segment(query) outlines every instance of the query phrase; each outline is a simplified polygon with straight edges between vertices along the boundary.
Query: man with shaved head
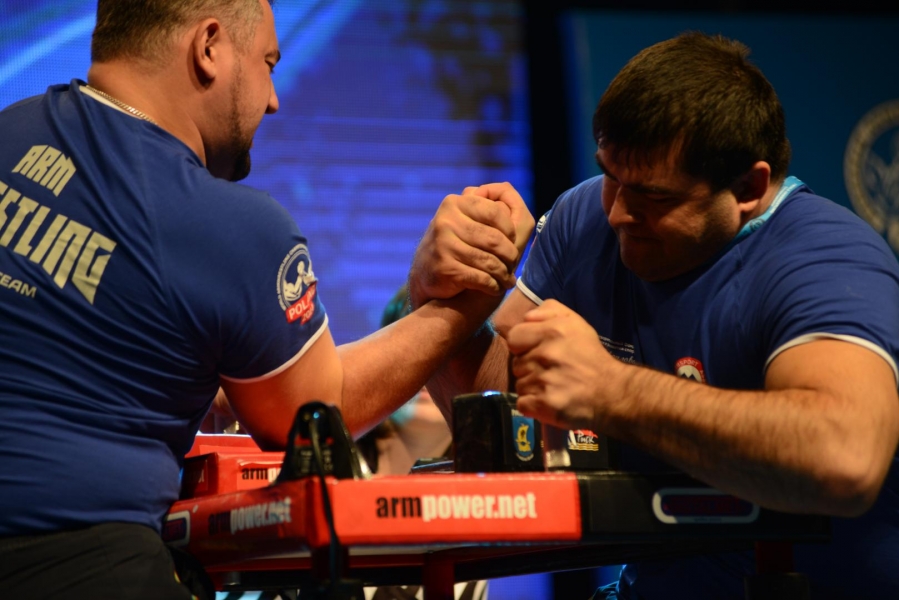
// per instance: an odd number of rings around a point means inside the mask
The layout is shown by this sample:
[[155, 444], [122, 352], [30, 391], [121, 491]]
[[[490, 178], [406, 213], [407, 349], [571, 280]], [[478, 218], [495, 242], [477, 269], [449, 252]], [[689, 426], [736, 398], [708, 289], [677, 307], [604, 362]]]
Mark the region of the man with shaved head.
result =
[[282, 448], [298, 406], [314, 399], [340, 406], [350, 429], [358, 434], [384, 419], [422, 387], [429, 374], [489, 315], [508, 286], [534, 222], [511, 186], [498, 184], [469, 190], [466, 198], [482, 207], [478, 218], [506, 267], [493, 281], [492, 295], [470, 293], [432, 304], [363, 340], [336, 348], [323, 304], [328, 285], [313, 268], [311, 246], [287, 212], [267, 194], [236, 183], [249, 173], [253, 136], [263, 117], [279, 110], [271, 75], [280, 57], [271, 3], [261, 0], [100, 0], [89, 75], [0, 111], [0, 282], [0, 583], [4, 598], [190, 598], [190, 592], [178, 581], [159, 533], [164, 515], [178, 495], [181, 461], [220, 386], [236, 416], [263, 448]]

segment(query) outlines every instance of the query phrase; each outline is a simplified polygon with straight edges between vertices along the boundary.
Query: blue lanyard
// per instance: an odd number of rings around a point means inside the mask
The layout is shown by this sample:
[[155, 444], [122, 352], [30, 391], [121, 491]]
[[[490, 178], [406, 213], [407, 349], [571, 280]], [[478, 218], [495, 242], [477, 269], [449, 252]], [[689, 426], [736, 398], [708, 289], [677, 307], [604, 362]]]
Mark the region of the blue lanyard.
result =
[[768, 208], [763, 214], [748, 221], [731, 241], [728, 247], [759, 229], [770, 217], [780, 205], [786, 197], [804, 183], [794, 176], [789, 176], [783, 182], [777, 194]]

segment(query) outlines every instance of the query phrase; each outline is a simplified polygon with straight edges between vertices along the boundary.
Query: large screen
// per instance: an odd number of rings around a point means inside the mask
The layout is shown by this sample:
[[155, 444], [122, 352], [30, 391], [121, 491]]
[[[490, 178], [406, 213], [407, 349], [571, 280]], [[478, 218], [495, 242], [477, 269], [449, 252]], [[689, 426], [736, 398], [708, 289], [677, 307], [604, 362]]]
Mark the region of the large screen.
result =
[[[307, 237], [335, 341], [341, 343], [358, 339], [377, 328], [383, 308], [404, 280], [416, 245], [443, 196], [490, 181], [510, 181], [531, 202], [530, 134], [520, 6], [514, 0], [377, 0], [297, 0], [274, 3], [274, 13], [283, 57], [274, 74], [281, 110], [263, 120], [253, 147], [253, 172], [245, 183], [267, 191], [290, 211]], [[0, 107], [44, 91], [48, 85], [86, 78], [97, 0], [4, 0], [0, 5]]]

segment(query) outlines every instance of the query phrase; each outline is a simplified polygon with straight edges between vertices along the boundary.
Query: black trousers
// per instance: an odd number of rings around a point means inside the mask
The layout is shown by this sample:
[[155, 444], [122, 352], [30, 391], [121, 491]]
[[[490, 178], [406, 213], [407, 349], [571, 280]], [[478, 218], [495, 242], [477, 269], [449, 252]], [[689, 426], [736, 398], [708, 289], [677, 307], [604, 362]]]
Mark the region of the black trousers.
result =
[[108, 523], [77, 530], [27, 536], [0, 538], [0, 597], [15, 600], [95, 599], [100, 600], [190, 600], [196, 598], [187, 587], [179, 582], [172, 556], [156, 532], [144, 526], [124, 523]]

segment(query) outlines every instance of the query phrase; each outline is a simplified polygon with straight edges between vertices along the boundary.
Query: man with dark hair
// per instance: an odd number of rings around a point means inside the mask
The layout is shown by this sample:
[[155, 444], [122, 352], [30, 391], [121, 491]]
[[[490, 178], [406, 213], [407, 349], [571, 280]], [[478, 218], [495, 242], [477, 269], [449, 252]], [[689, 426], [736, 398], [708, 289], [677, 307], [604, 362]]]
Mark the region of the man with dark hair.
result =
[[413, 314], [363, 340], [337, 348], [330, 333], [309, 246], [290, 215], [267, 194], [232, 182], [249, 173], [249, 151], [260, 119], [279, 108], [270, 75], [280, 57], [271, 4], [263, 0], [100, 0], [89, 82], [74, 80], [0, 111], [4, 141], [0, 149], [0, 425], [0, 591], [8, 598], [187, 598], [191, 594], [177, 582], [159, 534], [163, 516], [179, 493], [179, 469], [199, 424], [221, 385], [237, 418], [263, 448], [282, 448], [298, 406], [315, 399], [339, 406], [351, 430], [358, 433], [381, 421], [420, 389], [430, 373], [492, 312], [509, 284], [534, 221], [512, 186], [497, 184], [468, 189], [461, 201], [477, 214], [467, 228], [480, 232], [506, 267], [487, 283], [493, 296], [472, 293], [428, 304]]
[[[515, 389], [520, 412], [563, 427], [592, 429], [623, 442], [622, 461], [625, 469], [679, 469], [715, 487], [778, 511], [833, 515], [832, 543], [796, 547], [796, 569], [810, 576], [813, 598], [899, 597], [899, 499], [899, 472], [894, 466], [899, 427], [897, 387], [899, 344], [899, 264], [882, 238], [850, 211], [818, 196], [786, 171], [790, 156], [782, 108], [770, 83], [748, 60], [745, 45], [719, 37], [690, 32], [648, 48], [632, 59], [613, 80], [595, 112], [596, 159], [603, 173], [565, 192], [537, 225], [538, 235], [517, 285], [486, 327], [427, 383], [447, 415], [449, 398], [458, 393], [490, 389]], [[743, 598], [742, 577], [753, 572], [751, 553], [730, 554], [626, 565], [617, 585], [597, 595], [612, 598]], [[439, 275], [462, 269], [477, 252], [447, 251], [443, 232], [460, 230], [455, 199], [446, 199], [422, 241], [410, 277], [413, 307], [430, 298], [451, 297], [462, 289]]]

